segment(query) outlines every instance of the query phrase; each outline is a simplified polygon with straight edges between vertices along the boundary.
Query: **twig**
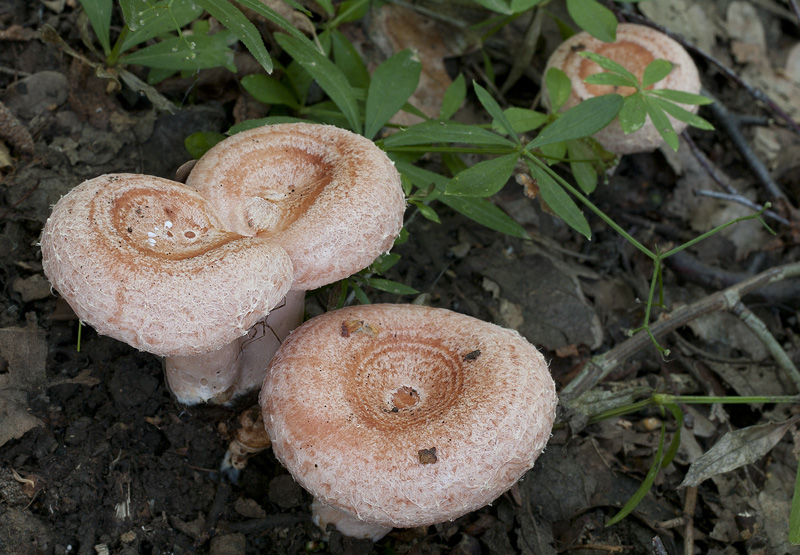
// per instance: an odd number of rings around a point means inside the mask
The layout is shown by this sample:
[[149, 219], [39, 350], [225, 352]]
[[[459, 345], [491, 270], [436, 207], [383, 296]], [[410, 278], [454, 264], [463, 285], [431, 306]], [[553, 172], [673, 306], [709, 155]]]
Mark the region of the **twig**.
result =
[[[756, 212], [763, 210], [763, 205], [756, 203], [737, 193], [724, 193], [715, 191], [699, 190], [694, 190], [694, 195], [701, 196], [734, 202], [740, 204], [749, 208]], [[790, 221], [770, 210], [766, 210], [761, 214], [771, 218], [785, 225], [790, 225]]]
[[693, 517], [695, 512], [698, 490], [698, 486], [695, 486], [686, 488], [686, 494], [683, 511], [683, 515], [686, 521], [684, 528], [684, 553], [690, 554], [694, 552], [694, 534]]
[[[794, 263], [772, 268], [734, 285], [725, 290], [714, 293], [690, 305], [685, 306], [667, 315], [650, 327], [652, 337], [659, 338], [703, 315], [720, 310], [733, 308], [729, 301], [740, 298], [750, 292], [770, 284], [792, 277], [800, 276], [800, 263]], [[561, 392], [562, 400], [573, 399], [590, 389], [631, 356], [652, 343], [651, 336], [646, 333], [639, 333], [608, 351], [589, 360], [582, 370]]]

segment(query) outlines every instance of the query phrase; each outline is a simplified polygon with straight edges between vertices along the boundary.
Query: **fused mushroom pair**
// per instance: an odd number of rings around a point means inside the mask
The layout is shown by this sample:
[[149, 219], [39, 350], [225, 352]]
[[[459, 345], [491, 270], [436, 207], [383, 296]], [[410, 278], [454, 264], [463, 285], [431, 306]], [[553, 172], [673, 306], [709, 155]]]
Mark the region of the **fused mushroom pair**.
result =
[[166, 358], [167, 378], [179, 401], [186, 404], [206, 402], [224, 403], [236, 395], [260, 387], [266, 365], [280, 341], [272, 333], [283, 336], [302, 321], [303, 292], [347, 277], [389, 250], [401, 227], [405, 203], [398, 173], [389, 159], [371, 141], [339, 128], [313, 124], [283, 124], [253, 129], [221, 141], [197, 162], [185, 185], [169, 180], [133, 174], [111, 174], [86, 181], [68, 193], [55, 206], [41, 237], [44, 272], [80, 318], [100, 332]]
[[[590, 75], [602, 72], [602, 68], [594, 62], [581, 56], [580, 52], [588, 51], [600, 54], [622, 65], [640, 80], [648, 64], [657, 59], [665, 59], [673, 64], [672, 71], [662, 80], [654, 84], [651, 88], [677, 90], [699, 95], [701, 84], [698, 71], [692, 59], [683, 47], [665, 34], [643, 25], [622, 23], [617, 26], [615, 42], [603, 42], [585, 32], [577, 33], [559, 45], [549, 58], [545, 72], [552, 67], [561, 69], [569, 77], [572, 87], [571, 95], [561, 109], [566, 110], [589, 98], [614, 92], [626, 96], [636, 91], [632, 88], [607, 85], [588, 84], [583, 81]], [[636, 131], [626, 135], [616, 120], [596, 134], [594, 138], [608, 151], [618, 154], [628, 154], [655, 150], [663, 143], [663, 139], [649, 117], [643, 127]], [[680, 133], [688, 124], [668, 116], [676, 133]], [[681, 107], [693, 113], [699, 108], [695, 105]], [[549, 104], [549, 99], [545, 96], [545, 102]]]
[[414, 305], [369, 305], [341, 309], [313, 318], [291, 333], [271, 362], [260, 397], [264, 422], [277, 458], [314, 497], [314, 518], [323, 529], [328, 521], [346, 535], [378, 539], [394, 527], [415, 527], [454, 519], [493, 501], [530, 469], [547, 442], [554, 422], [557, 399], [553, 382], [541, 353], [518, 333], [450, 311]]

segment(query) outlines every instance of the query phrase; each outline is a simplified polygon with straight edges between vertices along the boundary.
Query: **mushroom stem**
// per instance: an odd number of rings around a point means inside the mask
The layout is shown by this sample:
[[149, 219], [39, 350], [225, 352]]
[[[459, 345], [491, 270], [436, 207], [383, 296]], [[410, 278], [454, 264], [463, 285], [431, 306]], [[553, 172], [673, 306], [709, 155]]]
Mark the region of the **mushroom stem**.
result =
[[165, 358], [165, 373], [167, 384], [179, 403], [190, 406], [204, 403], [225, 404], [244, 394], [259, 390], [272, 357], [288, 334], [303, 322], [305, 290], [290, 290], [284, 300], [265, 317], [257, 322], [246, 334], [217, 350], [196, 356], [174, 356]]
[[388, 534], [394, 528], [380, 524], [363, 521], [350, 513], [339, 508], [326, 504], [315, 497], [312, 506], [312, 520], [323, 532], [326, 540], [329, 535], [328, 524], [332, 525], [341, 533], [346, 536], [359, 539], [370, 539], [375, 543]]

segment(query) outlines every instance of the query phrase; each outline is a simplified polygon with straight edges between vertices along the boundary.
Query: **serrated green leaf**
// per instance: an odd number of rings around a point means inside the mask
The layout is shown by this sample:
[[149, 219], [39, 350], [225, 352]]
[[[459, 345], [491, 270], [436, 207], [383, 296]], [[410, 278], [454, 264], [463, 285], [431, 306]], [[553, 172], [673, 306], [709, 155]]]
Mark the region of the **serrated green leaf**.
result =
[[445, 193], [451, 195], [484, 197], [492, 195], [502, 189], [512, 175], [518, 156], [517, 152], [481, 162], [461, 172], [451, 179], [446, 186]]
[[409, 295], [416, 294], [419, 292], [412, 287], [391, 280], [380, 278], [363, 278], [363, 281], [367, 284], [376, 289], [387, 292], [400, 295]]
[[257, 100], [266, 104], [280, 104], [288, 106], [296, 111], [301, 106], [289, 88], [277, 79], [273, 77], [262, 74], [253, 74], [243, 77], [241, 83], [245, 90]]
[[597, 73], [590, 75], [584, 79], [584, 82], [588, 84], [622, 87], [636, 87], [636, 83], [624, 76], [613, 73], [606, 72], [604, 73]]
[[519, 144], [519, 140], [514, 132], [513, 128], [500, 107], [488, 92], [476, 82], [473, 82], [474, 89], [479, 100], [488, 113], [515, 142]]
[[459, 109], [466, 97], [466, 83], [463, 74], [459, 74], [448, 87], [443, 97], [439, 115], [440, 119], [445, 120], [450, 119]]
[[484, 198], [476, 197], [461, 197], [444, 194], [439, 197], [439, 201], [476, 222], [490, 229], [518, 238], [528, 239], [529, 235], [522, 226], [489, 200]]
[[145, 4], [143, 0], [139, 0], [136, 4], [144, 4], [144, 9], [137, 8], [129, 18], [126, 14], [125, 19], [130, 31], [124, 38], [119, 51], [124, 52], [135, 46], [152, 38], [160, 36], [173, 31], [177, 31], [197, 18], [203, 13], [203, 9], [191, 0], [176, 0], [171, 3], [167, 0], [163, 0], [150, 6]]
[[628, 134], [634, 132], [642, 127], [646, 120], [647, 112], [642, 93], [636, 93], [625, 98], [622, 108], [619, 114], [620, 125], [624, 133]]
[[391, 117], [399, 111], [417, 88], [421, 72], [421, 63], [415, 54], [410, 50], [406, 49], [395, 54], [382, 63], [372, 74], [367, 96], [365, 112], [365, 130], [364, 134], [368, 139], [372, 139]]
[[678, 138], [676, 133], [664, 110], [659, 107], [654, 97], [644, 96], [643, 98], [646, 108], [647, 113], [656, 129], [669, 147], [676, 151], [678, 150], [679, 144]]
[[713, 130], [714, 128], [712, 124], [703, 118], [694, 114], [671, 102], [657, 97], [651, 97], [649, 100], [654, 103], [668, 114], [677, 120], [682, 121], [694, 127], [705, 130]]
[[656, 59], [648, 65], [643, 73], [642, 82], [642, 87], [646, 88], [664, 79], [671, 72], [673, 65], [671, 62], [663, 59]]
[[567, 150], [570, 160], [570, 167], [576, 182], [584, 193], [590, 194], [596, 189], [598, 175], [592, 162], [586, 161], [580, 161], [590, 159], [594, 157], [594, 153], [592, 147], [582, 140], [572, 140], [566, 142]]
[[226, 138], [225, 134], [214, 132], [197, 132], [188, 136], [184, 141], [184, 145], [187, 151], [193, 159], [198, 159], [204, 155], [209, 150], [218, 143]]
[[107, 55], [111, 52], [110, 41], [110, 25], [113, 6], [113, 0], [80, 0], [81, 5], [88, 17], [94, 31], [102, 47], [105, 54]]
[[[515, 107], [510, 107], [503, 111], [516, 133], [526, 133], [540, 127], [546, 123], [549, 117], [549, 115], [529, 109]], [[496, 122], [493, 122], [493, 129], [499, 132], [503, 131]]]
[[572, 91], [571, 81], [564, 71], [555, 67], [550, 67], [545, 76], [545, 83], [549, 99], [551, 112], [558, 112], [568, 99]]
[[617, 74], [625, 77], [634, 83], [638, 83], [638, 78], [625, 68], [625, 67], [613, 60], [598, 53], [588, 51], [584, 51], [579, 53], [580, 56], [588, 59], [599, 65], [602, 68], [609, 72]]
[[234, 35], [228, 31], [222, 31], [210, 36], [175, 37], [164, 40], [122, 57], [120, 61], [126, 64], [135, 64], [162, 69], [194, 71], [202, 69], [225, 66], [233, 66], [233, 53], [228, 46], [236, 41]]
[[336, 66], [340, 68], [352, 86], [357, 88], [361, 88], [365, 90], [369, 87], [370, 79], [369, 73], [361, 57], [352, 44], [343, 33], [335, 29], [330, 31], [332, 51]]
[[701, 95], [670, 89], [655, 89], [647, 92], [647, 94], [657, 96], [673, 102], [690, 105], [706, 105], [711, 103], [714, 101], [707, 97]]
[[542, 168], [530, 160], [526, 160], [532, 178], [537, 182], [541, 197], [552, 211], [568, 225], [588, 239], [591, 239], [591, 230], [587, 221], [577, 205], [562, 187]]
[[386, 137], [383, 141], [383, 145], [388, 149], [404, 146], [423, 145], [434, 143], [461, 143], [474, 145], [495, 146], [506, 146], [513, 147], [514, 143], [503, 137], [480, 127], [452, 122], [431, 121], [417, 124]]
[[616, 94], [611, 94], [590, 98], [584, 101], [560, 115], [558, 119], [544, 129], [535, 139], [526, 145], [526, 151], [547, 144], [590, 136], [606, 126], [616, 117], [623, 105], [623, 96]]
[[577, 25], [593, 36], [602, 41], [607, 42], [613, 42], [616, 38], [617, 19], [613, 12], [600, 4], [595, 0], [567, 0], [566, 4], [568, 12]]
[[227, 0], [193, 0], [237, 37], [243, 44], [267, 73], [271, 73], [273, 67], [272, 62], [259, 31], [236, 6]]
[[277, 33], [275, 38], [282, 48], [314, 78], [320, 86], [343, 113], [352, 131], [361, 134], [361, 125], [358, 108], [353, 94], [353, 90], [343, 73], [326, 57], [306, 41], [299, 40], [293, 36]]

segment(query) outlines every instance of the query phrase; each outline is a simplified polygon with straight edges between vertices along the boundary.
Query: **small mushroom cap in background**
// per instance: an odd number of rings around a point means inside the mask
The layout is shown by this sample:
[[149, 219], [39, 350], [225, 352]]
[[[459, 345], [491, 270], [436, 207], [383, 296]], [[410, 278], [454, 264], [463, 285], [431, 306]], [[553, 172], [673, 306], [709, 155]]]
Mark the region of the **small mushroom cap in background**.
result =
[[246, 333], [254, 323], [265, 316], [288, 293], [292, 280], [292, 264], [284, 249], [265, 240], [225, 231], [208, 202], [196, 192], [179, 183], [155, 177], [131, 174], [109, 174], [85, 181], [59, 200], [46, 224], [41, 239], [44, 270], [53, 286], [67, 301], [81, 320], [89, 324], [99, 332], [125, 342], [139, 349], [163, 356], [195, 355], [218, 349]]
[[288, 252], [295, 270], [293, 289], [310, 290], [347, 277], [369, 265], [376, 258], [390, 249], [402, 226], [405, 201], [399, 174], [385, 153], [366, 138], [330, 125], [291, 123], [265, 126], [238, 133], [220, 142], [200, 158], [187, 179], [187, 185], [194, 188], [215, 205], [226, 228], [243, 235], [269, 237]]
[[[552, 67], [560, 68], [569, 77], [573, 91], [561, 110], [566, 110], [589, 98], [611, 93], [618, 93], [627, 96], [636, 91], [631, 87], [618, 87], [607, 85], [588, 84], [583, 81], [590, 75], [606, 71], [597, 64], [579, 55], [580, 52], [588, 51], [603, 55], [622, 65], [640, 80], [647, 65], [657, 59], [665, 59], [673, 64], [672, 71], [662, 80], [652, 85], [650, 89], [670, 89], [699, 94], [701, 86], [698, 70], [691, 57], [681, 45], [663, 33], [643, 25], [622, 23], [617, 26], [616, 41], [609, 43], [601, 41], [586, 32], [577, 33], [559, 45], [549, 58], [545, 72]], [[625, 135], [617, 119], [594, 136], [606, 150], [619, 154], [653, 151], [664, 142], [648, 115], [645, 125], [634, 133]], [[676, 132], [680, 134], [687, 124], [668, 116]], [[683, 108], [693, 113], [699, 108], [695, 105], [682, 105]], [[550, 105], [547, 90], [543, 88], [545, 105]]]
[[550, 437], [557, 401], [554, 384], [541, 353], [516, 332], [444, 309], [410, 305], [368, 305], [335, 310], [312, 319], [289, 335], [271, 363], [260, 399], [275, 454], [300, 484], [321, 501], [344, 510], [362, 520], [386, 526], [413, 527], [454, 519], [489, 503], [513, 485], [532, 466]]

